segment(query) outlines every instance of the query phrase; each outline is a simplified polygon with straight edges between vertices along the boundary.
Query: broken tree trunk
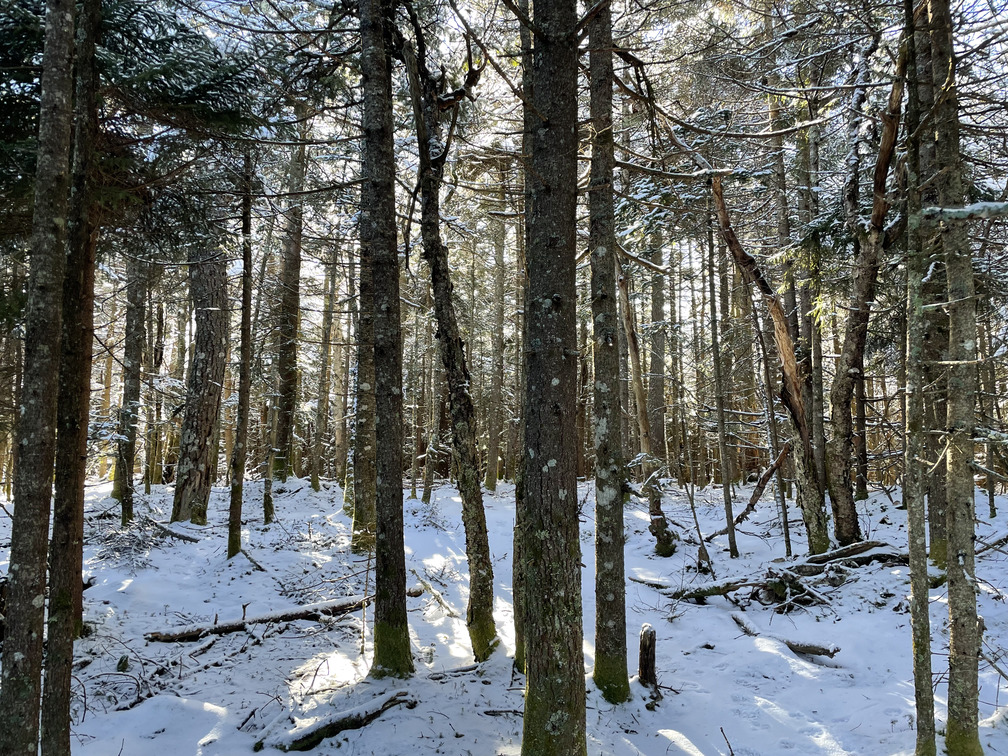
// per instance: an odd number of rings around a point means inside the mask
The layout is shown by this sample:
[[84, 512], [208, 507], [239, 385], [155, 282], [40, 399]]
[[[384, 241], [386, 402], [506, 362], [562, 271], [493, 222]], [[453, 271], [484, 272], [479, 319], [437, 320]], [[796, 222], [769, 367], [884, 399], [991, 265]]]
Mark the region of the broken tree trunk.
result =
[[825, 552], [829, 546], [828, 519], [821, 485], [818, 480], [810, 431], [806, 419], [802, 394], [802, 384], [786, 314], [774, 290], [766, 279], [754, 258], [745, 251], [731, 225], [720, 176], [713, 174], [711, 188], [722, 236], [743, 276], [747, 286], [756, 286], [762, 293], [774, 326], [774, 336], [782, 374], [781, 399], [789, 414], [795, 431], [794, 440], [798, 452], [795, 456], [795, 476], [799, 491], [799, 501], [807, 531], [809, 551], [814, 554]]
[[638, 679], [641, 684], [649, 688], [656, 697], [660, 697], [656, 672], [656, 632], [650, 624], [644, 624], [641, 629], [639, 649]]

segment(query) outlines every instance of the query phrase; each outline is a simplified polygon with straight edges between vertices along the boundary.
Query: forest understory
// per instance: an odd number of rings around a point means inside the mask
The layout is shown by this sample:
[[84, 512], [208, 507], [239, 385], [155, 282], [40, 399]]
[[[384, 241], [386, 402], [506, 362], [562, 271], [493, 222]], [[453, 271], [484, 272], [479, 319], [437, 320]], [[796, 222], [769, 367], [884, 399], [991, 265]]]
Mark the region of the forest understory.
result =
[[[220, 755], [292, 747], [300, 737], [350, 713], [351, 728], [321, 740], [315, 754], [515, 754], [520, 753], [524, 678], [514, 671], [511, 576], [514, 486], [502, 483], [485, 501], [494, 571], [494, 616], [503, 643], [484, 664], [474, 665], [464, 618], [469, 580], [458, 490], [441, 484], [428, 504], [405, 498], [409, 628], [416, 675], [407, 681], [367, 678], [371, 652], [370, 607], [311, 619], [278, 619], [303, 606], [357, 599], [374, 591], [371, 557], [350, 552], [351, 524], [338, 485], [329, 482], [315, 493], [304, 479], [274, 485], [277, 521], [267, 526], [250, 519], [243, 524], [244, 555], [226, 560], [228, 489], [213, 488], [207, 526], [167, 522], [173, 501], [170, 486], [137, 497], [136, 521], [123, 529], [108, 483], [88, 485], [84, 556], [86, 637], [75, 646], [72, 743], [74, 756], [138, 755], [154, 753]], [[633, 497], [626, 507], [627, 634], [633, 668], [641, 625], [655, 628], [658, 696], [633, 677], [631, 702], [609, 705], [586, 676], [588, 751], [606, 754], [912, 754], [915, 723], [909, 623], [906, 513], [898, 507], [899, 492], [875, 491], [857, 506], [865, 539], [882, 544], [847, 559], [822, 560], [816, 569], [807, 557], [785, 558], [781, 524], [769, 491], [737, 532], [740, 558], [729, 559], [725, 535], [708, 544], [714, 575], [697, 572], [697, 537], [686, 490], [666, 486], [662, 505], [684, 536], [674, 557], [655, 557], [646, 501]], [[980, 735], [986, 754], [1008, 754], [1008, 658], [1008, 570], [1008, 525], [977, 521], [978, 609], [984, 620], [979, 699]], [[592, 670], [594, 626], [593, 485], [579, 484], [586, 674]], [[933, 662], [939, 733], [943, 732], [948, 611], [940, 572], [932, 570], [931, 610]], [[705, 537], [723, 524], [720, 487], [695, 490], [696, 518]], [[146, 637], [194, 627], [211, 630], [195, 641], [158, 642]], [[11, 519], [0, 514], [0, 571], [7, 567]], [[678, 596], [736, 582], [742, 587], [700, 601]], [[216, 634], [214, 630], [244, 618], [244, 629]], [[261, 496], [261, 482], [246, 483], [248, 500]], [[750, 486], [735, 489], [735, 501], [749, 500]], [[767, 576], [794, 576], [790, 586]]]

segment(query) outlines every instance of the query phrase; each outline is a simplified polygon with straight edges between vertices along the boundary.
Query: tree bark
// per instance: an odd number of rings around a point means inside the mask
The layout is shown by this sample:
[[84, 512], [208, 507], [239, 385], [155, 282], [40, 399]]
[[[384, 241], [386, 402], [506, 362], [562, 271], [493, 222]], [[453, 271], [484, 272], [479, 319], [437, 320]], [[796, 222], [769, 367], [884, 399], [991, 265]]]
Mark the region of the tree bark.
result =
[[[886, 241], [884, 226], [888, 205], [886, 198], [886, 183], [897, 140], [907, 58], [905, 49], [899, 57], [895, 79], [889, 97], [886, 112], [882, 114], [883, 128], [873, 176], [873, 202], [867, 231], [862, 231], [857, 209], [856, 188], [846, 190], [855, 193], [853, 199], [847, 198], [848, 224], [855, 234], [854, 286], [842, 350], [836, 364], [835, 375], [830, 394], [833, 435], [827, 446], [827, 464], [828, 484], [835, 522], [835, 536], [842, 546], [862, 539], [851, 483], [852, 435], [851, 401], [854, 395], [856, 382], [863, 379], [863, 360], [871, 306], [875, 298], [875, 292], [882, 252]], [[857, 185], [853, 177], [849, 183]]]
[[41, 723], [41, 751], [44, 756], [63, 756], [70, 753], [71, 722], [70, 717], [73, 643], [82, 631], [82, 557], [87, 444], [94, 329], [94, 275], [98, 225], [92, 173], [97, 123], [95, 48], [101, 25], [101, 0], [84, 1], [76, 47], [75, 123], [72, 178], [67, 226], [67, 269], [62, 292], [63, 313], [58, 398], [55, 492], [49, 570], [49, 593]]
[[145, 306], [148, 272], [148, 265], [129, 253], [126, 266], [126, 284], [127, 304], [125, 318], [123, 365], [123, 393], [119, 413], [114, 480], [112, 496], [120, 501], [122, 526], [126, 526], [133, 520], [134, 498], [134, 470], [136, 459], [136, 445], [142, 375], [143, 347], [145, 336]]
[[794, 457], [795, 475], [799, 493], [799, 502], [806, 527], [810, 554], [822, 553], [829, 548], [828, 523], [821, 488], [817, 481], [813, 450], [802, 399], [801, 384], [787, 317], [774, 291], [763, 275], [756, 262], [742, 247], [731, 225], [720, 176], [714, 175], [711, 186], [722, 236], [749, 287], [756, 286], [765, 300], [773, 325], [773, 333], [782, 375], [781, 399], [790, 417], [794, 430], [793, 445], [796, 451]]
[[[298, 394], [297, 346], [300, 305], [300, 281], [303, 223], [303, 192], [307, 157], [305, 144], [302, 140], [294, 149], [291, 157], [289, 186], [292, 197], [286, 212], [286, 225], [280, 275], [280, 306], [277, 333], [277, 367], [278, 373], [277, 428], [272, 473], [274, 478], [284, 480], [295, 471], [293, 464], [295, 453], [294, 432]], [[301, 119], [305, 117], [302, 106], [295, 109]], [[307, 126], [302, 122], [302, 138]]]
[[184, 415], [180, 436], [179, 455], [171, 521], [188, 519], [196, 524], [206, 524], [207, 507], [212, 483], [213, 457], [218, 453], [214, 441], [219, 423], [221, 394], [225, 367], [226, 344], [228, 336], [227, 287], [225, 260], [215, 251], [192, 251], [189, 263], [190, 294], [195, 314], [196, 329], [192, 359], [190, 364]]
[[915, 756], [935, 756], [936, 751], [929, 606], [930, 598], [927, 557], [924, 452], [926, 447], [924, 429], [924, 339], [923, 280], [928, 270], [916, 215], [920, 209], [920, 155], [918, 131], [920, 116], [915, 50], [916, 44], [914, 0], [904, 0], [904, 25], [908, 48], [906, 127], [907, 137], [907, 210], [910, 220], [907, 227], [907, 288], [906, 395], [903, 489], [908, 521], [907, 528], [911, 589], [910, 601], [915, 702], [917, 720]]
[[595, 583], [596, 617], [594, 682], [609, 703], [626, 702], [630, 695], [627, 662], [624, 547], [625, 541], [623, 512], [626, 482], [620, 428], [621, 407], [619, 390], [618, 311], [614, 260], [616, 253], [613, 182], [614, 156], [612, 105], [613, 73], [611, 7], [606, 3], [589, 22], [589, 40], [592, 135], [592, 154], [589, 189], [589, 248], [591, 252], [591, 297], [593, 332], [593, 428], [595, 463]]
[[739, 554], [736, 539], [734, 517], [732, 509], [731, 480], [731, 463], [729, 459], [725, 419], [725, 389], [722, 371], [722, 358], [718, 327], [717, 308], [715, 304], [715, 250], [713, 234], [713, 221], [708, 204], [708, 277], [711, 306], [710, 313], [712, 348], [712, 362], [714, 377], [716, 415], [722, 495], [726, 521], [730, 558], [738, 558]]
[[525, 472], [524, 477], [525, 516], [523, 546], [524, 580], [536, 590], [525, 590], [526, 696], [523, 723], [522, 755], [529, 756], [578, 756], [586, 753], [580, 554], [574, 427], [577, 356], [575, 254], [577, 171], [577, 58], [576, 3], [572, 0], [536, 4], [534, 18], [536, 29], [532, 66], [533, 91], [524, 104], [534, 118], [530, 125], [531, 165], [525, 176], [529, 186], [527, 268], [529, 285], [526, 320]]
[[395, 213], [391, 64], [385, 45], [392, 9], [386, 0], [362, 0], [360, 7], [364, 148], [363, 152], [361, 206], [361, 249], [372, 265], [374, 339], [376, 464], [375, 601], [374, 654], [371, 672], [374, 677], [412, 675], [413, 667], [406, 609], [406, 578], [403, 521], [402, 457], [403, 449], [402, 375], [402, 343]]
[[440, 233], [440, 189], [447, 150], [440, 137], [439, 114], [442, 93], [438, 91], [438, 81], [427, 68], [426, 47], [419, 23], [414, 22], [417, 50], [405, 49], [407, 72], [410, 77], [420, 159], [421, 215], [421, 232], [423, 240], [423, 256], [430, 269], [439, 348], [448, 387], [454, 457], [458, 471], [458, 483], [462, 504], [462, 517], [466, 535], [466, 549], [470, 572], [470, 588], [467, 612], [467, 625], [476, 661], [484, 661], [498, 644], [493, 615], [493, 572], [482, 495], [475, 413], [469, 388], [472, 383], [454, 305], [447, 250]]
[[[490, 493], [495, 492], [500, 469], [500, 442], [503, 426], [504, 330], [505, 272], [505, 256], [506, 226], [503, 218], [497, 218], [494, 224], [494, 325], [492, 335], [492, 363], [488, 433], [487, 469], [484, 483]], [[500, 197], [502, 211], [504, 208], [504, 178], [502, 169]]]
[[[653, 271], [651, 277], [651, 314], [648, 381], [647, 386], [647, 413], [649, 417], [650, 443], [652, 456], [663, 466], [667, 465], [668, 459], [665, 434], [665, 367], [666, 341], [664, 287], [665, 274]], [[651, 261], [660, 267], [663, 262], [663, 250], [664, 238], [660, 229], [651, 233]]]
[[336, 262], [337, 250], [334, 248], [332, 261], [329, 267], [325, 300], [323, 305], [322, 338], [320, 349], [320, 367], [318, 392], [316, 399], [315, 427], [312, 448], [311, 487], [316, 491], [320, 490], [320, 479], [323, 460], [324, 442], [328, 432], [330, 381], [330, 371], [333, 318], [338, 279]]
[[636, 408], [636, 416], [639, 433], [640, 452], [644, 477], [644, 489], [649, 503], [650, 531], [656, 540], [655, 553], [664, 557], [674, 554], [678, 537], [669, 527], [661, 506], [661, 494], [657, 479], [658, 472], [652, 458], [650, 432], [650, 423], [647, 411], [647, 402], [642, 374], [639, 342], [632, 320], [627, 283], [626, 274], [621, 272], [618, 277], [617, 284], [621, 305], [621, 311], [630, 364], [631, 378]]
[[241, 524], [243, 497], [243, 487], [247, 457], [249, 411], [250, 407], [252, 344], [251, 339], [252, 299], [252, 250], [251, 227], [253, 165], [251, 152], [247, 148], [244, 158], [242, 189], [242, 262], [239, 364], [239, 381], [235, 436], [230, 463], [230, 495], [228, 529], [228, 560], [241, 551]]
[[[970, 244], [963, 223], [946, 222], [941, 225], [941, 238], [946, 260], [949, 346], [947, 433], [947, 485], [949, 633], [949, 683], [946, 746], [949, 753], [968, 756], [983, 753], [978, 734], [978, 659], [980, 639], [976, 602], [973, 459], [976, 391], [976, 304]], [[939, 202], [942, 207], [961, 206], [964, 198], [959, 140], [958, 102], [951, 12], [948, 0], [928, 0], [934, 82], [942, 97], [936, 98], [934, 124], [937, 146], [936, 161]]]
[[362, 245], [360, 249], [359, 297], [358, 301], [356, 389], [353, 454], [353, 465], [346, 473], [353, 476], [353, 516], [352, 549], [358, 553], [369, 551], [374, 545], [376, 512], [375, 508], [376, 486], [375, 393], [373, 288], [371, 250]]
[[74, 3], [70, 0], [49, 0], [46, 4], [45, 36], [41, 78], [41, 96], [27, 303], [24, 311], [25, 339], [23, 385], [18, 402], [17, 457], [14, 479], [15, 516], [12, 523], [6, 633], [3, 646], [0, 679], [0, 753], [22, 756], [34, 755], [38, 748], [47, 552], [54, 463], [61, 332], [62, 296], [65, 264], [73, 85], [71, 73], [74, 37]]

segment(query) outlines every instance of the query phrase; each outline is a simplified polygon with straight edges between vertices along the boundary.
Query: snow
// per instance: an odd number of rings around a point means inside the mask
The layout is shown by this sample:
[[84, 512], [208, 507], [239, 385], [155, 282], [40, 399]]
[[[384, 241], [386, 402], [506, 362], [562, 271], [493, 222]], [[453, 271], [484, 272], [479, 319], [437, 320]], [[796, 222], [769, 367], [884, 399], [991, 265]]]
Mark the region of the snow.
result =
[[[315, 494], [305, 481], [273, 486], [278, 523], [260, 525], [261, 484], [246, 484], [244, 546], [261, 571], [244, 555], [226, 561], [228, 489], [214, 488], [207, 526], [173, 525], [198, 543], [172, 539], [143, 518], [166, 521], [171, 509], [171, 488], [157, 488], [149, 498], [138, 494], [138, 523], [123, 531], [107, 485], [88, 486], [84, 572], [95, 581], [85, 594], [85, 619], [94, 632], [75, 646], [73, 756], [162, 753], [225, 756], [248, 753], [265, 738], [265, 754], [317, 723], [373, 710], [399, 692], [416, 706], [394, 705], [362, 729], [347, 730], [315, 747], [317, 754], [519, 754], [523, 678], [513, 671], [511, 572], [514, 486], [502, 483], [494, 495], [484, 493], [495, 576], [495, 614], [503, 645], [484, 665], [474, 666], [464, 621], [468, 579], [460, 501], [456, 489], [442, 485], [428, 506], [406, 499], [407, 587], [421, 588], [419, 576], [440, 595], [417, 589], [407, 602], [416, 673], [410, 680], [368, 680], [371, 608], [338, 617], [251, 625], [246, 630], [187, 643], [144, 642], [145, 633], [275, 614], [298, 605], [345, 599], [373, 591], [373, 561], [350, 551], [351, 520], [334, 483]], [[907, 567], [877, 562], [802, 579], [829, 601], [782, 614], [752, 598], [751, 587], [699, 604], [668, 599], [670, 589], [739, 577], [760, 580], [768, 569], [788, 566], [770, 492], [737, 531], [742, 558], [729, 560], [724, 536], [709, 546], [717, 575], [697, 575], [694, 529], [676, 526], [683, 538], [672, 558], [653, 557], [646, 503], [632, 500], [626, 511], [628, 577], [627, 592], [629, 667], [635, 670], [638, 638], [643, 623], [657, 631], [657, 670], [663, 698], [656, 702], [633, 680], [633, 700], [618, 707], [605, 702], [590, 681], [595, 623], [592, 487], [580, 484], [588, 743], [591, 754], [730, 754], [912, 754], [915, 738]], [[992, 547], [978, 558], [979, 607], [986, 624], [984, 653], [1004, 670], [1008, 633], [1008, 553]], [[987, 754], [1008, 754], [1008, 699], [999, 698], [1004, 679], [983, 658], [980, 663], [981, 740]], [[905, 515], [881, 491], [859, 507], [865, 536], [906, 550]], [[939, 730], [945, 717], [947, 614], [945, 587], [930, 594]], [[704, 533], [720, 529], [723, 518], [720, 489], [697, 491], [697, 514]], [[670, 488], [663, 501], [667, 515], [676, 523], [693, 522], [685, 496]], [[794, 653], [785, 642], [814, 643], [839, 649], [832, 658]], [[0, 513], [0, 571], [7, 568], [11, 520]], [[978, 546], [1006, 532], [1003, 525], [980, 521]], [[792, 540], [805, 542], [800, 523], [793, 523]], [[748, 490], [737, 489], [735, 502], [748, 500]]]

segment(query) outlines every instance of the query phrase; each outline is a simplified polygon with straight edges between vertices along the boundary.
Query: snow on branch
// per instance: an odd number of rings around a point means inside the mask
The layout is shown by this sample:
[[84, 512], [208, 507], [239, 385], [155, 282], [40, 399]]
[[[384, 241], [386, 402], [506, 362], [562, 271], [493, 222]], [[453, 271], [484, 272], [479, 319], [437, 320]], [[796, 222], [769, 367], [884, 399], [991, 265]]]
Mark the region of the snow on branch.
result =
[[952, 221], [987, 220], [1008, 217], [1008, 202], [991, 202], [974, 203], [963, 207], [926, 207], [922, 209], [919, 216], [921, 223], [929, 225]]

